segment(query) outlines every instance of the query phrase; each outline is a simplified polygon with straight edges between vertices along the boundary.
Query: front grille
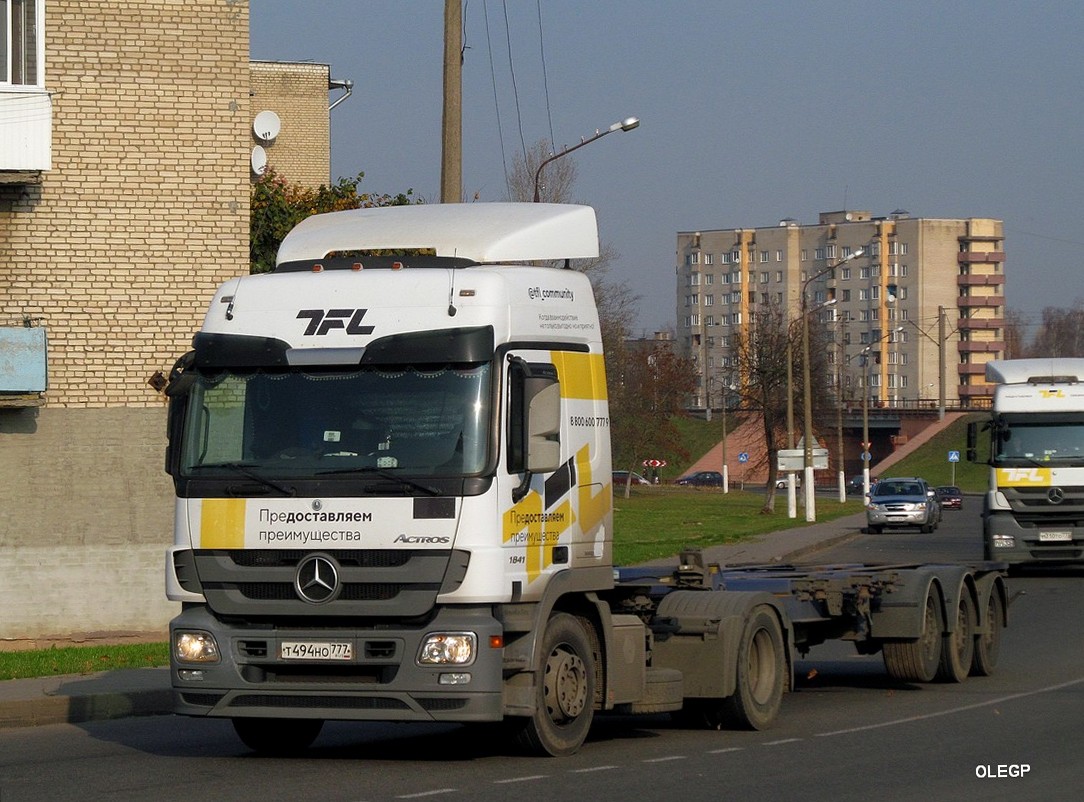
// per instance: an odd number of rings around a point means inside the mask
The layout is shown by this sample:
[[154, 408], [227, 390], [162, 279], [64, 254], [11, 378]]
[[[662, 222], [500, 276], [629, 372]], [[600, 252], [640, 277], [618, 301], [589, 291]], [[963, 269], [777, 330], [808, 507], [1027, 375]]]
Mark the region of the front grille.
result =
[[200, 693], [182, 692], [181, 697], [182, 701], [187, 704], [199, 706], [212, 707], [220, 701], [224, 694]]
[[211, 608], [221, 616], [281, 618], [294, 616], [310, 618], [317, 614], [323, 617], [416, 617], [425, 615], [431, 610], [439, 593], [455, 590], [465, 577], [469, 555], [459, 550], [360, 549], [320, 551], [336, 562], [339, 585], [338, 592], [332, 600], [323, 604], [313, 604], [299, 597], [295, 584], [298, 567], [312, 551], [280, 549], [264, 550], [208, 550], [191, 551], [200, 589]]

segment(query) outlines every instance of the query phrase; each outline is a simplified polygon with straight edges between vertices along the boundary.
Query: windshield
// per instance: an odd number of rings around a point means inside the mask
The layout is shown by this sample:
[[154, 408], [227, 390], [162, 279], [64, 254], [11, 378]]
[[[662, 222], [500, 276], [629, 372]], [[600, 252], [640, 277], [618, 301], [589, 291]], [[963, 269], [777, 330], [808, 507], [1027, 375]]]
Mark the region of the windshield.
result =
[[996, 462], [1016, 462], [1029, 464], [1055, 462], [1084, 464], [1084, 424], [1072, 422], [1025, 423], [1021, 422], [1000, 428], [995, 435]]
[[925, 495], [921, 485], [913, 482], [902, 482], [889, 480], [879, 482], [872, 491], [872, 495], [877, 496], [911, 496], [924, 497]]
[[217, 371], [199, 374], [191, 389], [184, 429], [180, 473], [188, 477], [239, 471], [267, 476], [307, 476], [367, 470], [440, 476], [478, 474], [486, 463], [491, 370], [489, 364], [461, 366], [385, 366], [335, 370], [264, 369], [244, 372]]

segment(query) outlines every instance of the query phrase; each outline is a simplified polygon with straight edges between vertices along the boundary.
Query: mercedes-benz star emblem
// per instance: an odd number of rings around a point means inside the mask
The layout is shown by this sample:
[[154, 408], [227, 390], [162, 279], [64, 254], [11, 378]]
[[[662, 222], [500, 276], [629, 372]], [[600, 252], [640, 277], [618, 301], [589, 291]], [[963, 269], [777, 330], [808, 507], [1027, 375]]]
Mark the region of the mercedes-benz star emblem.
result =
[[1055, 505], [1062, 503], [1065, 499], [1065, 492], [1059, 487], [1051, 487], [1047, 493], [1048, 502]]
[[299, 563], [295, 579], [295, 588], [298, 595], [304, 601], [315, 604], [325, 603], [337, 596], [339, 589], [339, 578], [337, 566], [329, 556], [317, 554], [308, 556]]

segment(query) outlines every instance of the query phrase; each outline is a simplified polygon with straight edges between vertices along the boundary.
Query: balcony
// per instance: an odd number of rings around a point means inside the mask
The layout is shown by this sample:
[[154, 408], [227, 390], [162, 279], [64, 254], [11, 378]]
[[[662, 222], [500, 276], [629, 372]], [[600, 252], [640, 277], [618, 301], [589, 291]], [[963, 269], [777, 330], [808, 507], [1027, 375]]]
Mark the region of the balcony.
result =
[[957, 343], [958, 352], [962, 354], [973, 353], [1000, 353], [1004, 351], [1005, 347], [1004, 341], [978, 341], [968, 340]]
[[968, 263], [972, 264], [991, 263], [1001, 263], [1005, 261], [1005, 253], [1000, 251], [983, 252], [973, 251], [962, 251], [957, 253], [957, 257], [958, 263]]
[[1004, 327], [1005, 323], [1004, 318], [959, 318], [957, 324], [960, 331], [976, 330], [996, 330]]
[[51, 97], [47, 92], [38, 90], [0, 92], [0, 183], [40, 183], [40, 172], [51, 169], [52, 115]]
[[957, 306], [961, 308], [975, 308], [979, 307], [988, 308], [995, 308], [1002, 307], [1005, 301], [1004, 296], [976, 296], [962, 295], [957, 297]]
[[997, 286], [1005, 284], [1005, 278], [1004, 274], [968, 274], [958, 276], [957, 281], [958, 286], [964, 287], [981, 286]]

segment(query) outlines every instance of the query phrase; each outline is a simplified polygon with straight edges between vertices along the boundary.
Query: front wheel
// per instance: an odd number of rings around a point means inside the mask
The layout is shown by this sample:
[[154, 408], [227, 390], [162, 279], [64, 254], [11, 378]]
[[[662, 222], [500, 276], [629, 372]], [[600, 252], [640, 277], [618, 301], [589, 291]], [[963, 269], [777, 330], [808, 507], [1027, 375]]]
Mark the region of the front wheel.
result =
[[588, 636], [580, 619], [568, 614], [560, 613], [550, 618], [543, 636], [542, 663], [536, 683], [536, 710], [532, 716], [523, 720], [516, 735], [517, 742], [532, 753], [558, 757], [574, 754], [586, 740], [593, 718], [595, 687], [595, 660]]
[[324, 722], [318, 719], [234, 718], [232, 724], [237, 734], [244, 744], [254, 751], [265, 755], [281, 757], [294, 755], [307, 749], [315, 740], [322, 728]]

